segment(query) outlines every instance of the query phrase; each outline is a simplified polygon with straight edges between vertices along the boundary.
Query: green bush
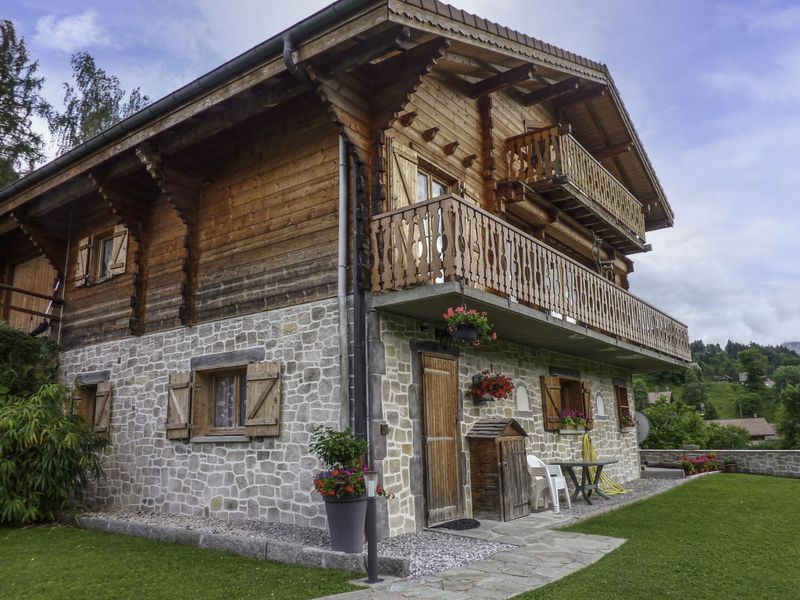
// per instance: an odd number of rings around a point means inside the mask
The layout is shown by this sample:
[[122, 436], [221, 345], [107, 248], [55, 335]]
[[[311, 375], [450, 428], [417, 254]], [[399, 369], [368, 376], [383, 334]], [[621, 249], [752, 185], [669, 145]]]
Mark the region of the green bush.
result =
[[781, 444], [784, 449], [800, 449], [800, 385], [795, 385], [789, 384], [782, 391], [780, 395], [781, 406], [778, 411], [777, 422], [777, 429], [781, 439]]
[[707, 428], [707, 434], [705, 447], [713, 449], [745, 449], [750, 447], [751, 439], [749, 432], [744, 428], [730, 425], [724, 426], [714, 423], [706, 424]]
[[105, 438], [95, 433], [83, 419], [71, 413], [71, 391], [55, 382], [57, 365], [52, 344], [32, 337], [0, 323], [0, 524], [21, 525], [54, 518], [57, 512], [68, 507], [72, 491], [86, 485], [88, 478], [102, 474], [98, 452], [105, 443]]
[[367, 440], [357, 439], [350, 428], [340, 432], [329, 427], [317, 426], [312, 431], [309, 451], [316, 455], [324, 464], [330, 467], [353, 467], [362, 462], [367, 450]]

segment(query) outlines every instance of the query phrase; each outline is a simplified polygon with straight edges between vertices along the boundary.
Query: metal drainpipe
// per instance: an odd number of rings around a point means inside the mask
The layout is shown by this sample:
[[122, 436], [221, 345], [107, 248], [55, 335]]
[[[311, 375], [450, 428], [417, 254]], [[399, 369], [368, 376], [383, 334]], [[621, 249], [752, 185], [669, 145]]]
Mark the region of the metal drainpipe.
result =
[[363, 194], [359, 186], [360, 180], [360, 163], [356, 157], [352, 157], [350, 164], [350, 185], [353, 237], [352, 283], [353, 305], [353, 380], [354, 402], [353, 418], [355, 432], [368, 441], [368, 463], [373, 466], [373, 450], [371, 424], [372, 420], [371, 408], [367, 396], [367, 364], [365, 342], [365, 326], [364, 293], [360, 283], [360, 262], [363, 239], [363, 232], [360, 226]]
[[[344, 136], [340, 134], [338, 140], [338, 238], [337, 271], [338, 328], [340, 367], [340, 391], [339, 395], [340, 407], [339, 425], [342, 430], [351, 425], [350, 402], [349, 336], [348, 332], [349, 324], [347, 304], [347, 226], [348, 222], [347, 169], [347, 149]], [[294, 61], [294, 43], [291, 35], [287, 33], [283, 38], [283, 61], [289, 73], [303, 84], [313, 89], [312, 83], [305, 72]]]

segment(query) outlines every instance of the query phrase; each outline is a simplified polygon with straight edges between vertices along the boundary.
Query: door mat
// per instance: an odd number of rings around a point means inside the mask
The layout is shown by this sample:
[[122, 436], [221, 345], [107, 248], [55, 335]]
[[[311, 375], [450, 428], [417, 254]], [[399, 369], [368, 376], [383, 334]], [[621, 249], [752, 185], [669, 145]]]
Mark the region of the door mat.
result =
[[439, 528], [457, 530], [467, 530], [477, 528], [480, 526], [480, 522], [474, 519], [466, 518], [462, 518], [431, 527], [434, 528]]

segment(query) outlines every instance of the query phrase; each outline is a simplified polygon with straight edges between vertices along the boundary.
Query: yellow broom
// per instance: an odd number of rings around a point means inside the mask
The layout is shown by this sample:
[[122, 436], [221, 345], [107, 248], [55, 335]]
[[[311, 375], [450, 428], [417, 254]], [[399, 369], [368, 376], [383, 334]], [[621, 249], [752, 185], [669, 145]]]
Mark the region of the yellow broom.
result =
[[[601, 475], [599, 486], [602, 492], [609, 496], [626, 493], [632, 490], [626, 489], [610, 477], [607, 473], [603, 472]], [[583, 435], [582, 446], [582, 458], [586, 461], [596, 461], [598, 458], [590, 437], [588, 433]], [[590, 472], [592, 479], [594, 478], [596, 467], [590, 467]]]

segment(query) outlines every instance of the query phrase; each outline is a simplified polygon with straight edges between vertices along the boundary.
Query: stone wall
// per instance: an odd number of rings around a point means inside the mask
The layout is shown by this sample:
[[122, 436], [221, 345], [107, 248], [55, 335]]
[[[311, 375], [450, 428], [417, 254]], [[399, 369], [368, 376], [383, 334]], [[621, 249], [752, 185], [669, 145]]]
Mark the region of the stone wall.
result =
[[[109, 370], [113, 393], [109, 447], [103, 459], [106, 477], [89, 492], [89, 500], [110, 506], [227, 518], [258, 518], [301, 525], [325, 527], [324, 503], [313, 490], [312, 479], [320, 465], [307, 451], [309, 433], [314, 423], [339, 427], [340, 412], [339, 387], [338, 312], [336, 299], [332, 299], [75, 349], [61, 354], [61, 374], [64, 382], [70, 383], [83, 373]], [[168, 379], [171, 372], [189, 371], [192, 359], [221, 352], [255, 350], [267, 360], [282, 363], [281, 436], [240, 442], [182, 442], [165, 439]]]
[[686, 454], [695, 455], [715, 452], [720, 460], [727, 458], [734, 458], [738, 466], [737, 471], [745, 473], [800, 478], [800, 450], [700, 450], [688, 452], [684, 450], [669, 449], [657, 450], [644, 449], [640, 451], [641, 461], [651, 464], [666, 463], [680, 463], [682, 455]]
[[[467, 515], [471, 515], [471, 496], [468, 468], [468, 447], [463, 437], [479, 419], [490, 417], [516, 418], [528, 434], [528, 450], [545, 461], [560, 459], [580, 459], [582, 449], [582, 436], [544, 431], [540, 379], [552, 367], [579, 371], [582, 379], [591, 385], [595, 425], [591, 437], [599, 457], [619, 457], [619, 462], [608, 467], [606, 472], [620, 482], [638, 478], [640, 473], [635, 430], [620, 430], [617, 419], [612, 379], [624, 379], [630, 387], [630, 373], [624, 369], [532, 348], [502, 342], [491, 348], [461, 347], [450, 351], [458, 355], [460, 400], [463, 410], [461, 425], [466, 508]], [[370, 356], [383, 353], [386, 361], [373, 361], [373, 370], [382, 369], [384, 373], [371, 375], [379, 380], [371, 386], [373, 411], [379, 410], [390, 431], [383, 441], [386, 455], [382, 462], [383, 481], [387, 491], [394, 493], [396, 498], [388, 501], [388, 528], [392, 536], [424, 527], [422, 454], [419, 409], [421, 393], [418, 352], [427, 343], [431, 349], [436, 346], [432, 330], [424, 330], [421, 322], [382, 314], [378, 325], [380, 336], [370, 341]], [[517, 406], [517, 398], [491, 403], [481, 407], [475, 405], [468, 393], [472, 375], [484, 369], [511, 375], [517, 387], [527, 391], [527, 405]], [[604, 398], [605, 416], [598, 414], [597, 392]], [[629, 399], [634, 396], [629, 387]]]

